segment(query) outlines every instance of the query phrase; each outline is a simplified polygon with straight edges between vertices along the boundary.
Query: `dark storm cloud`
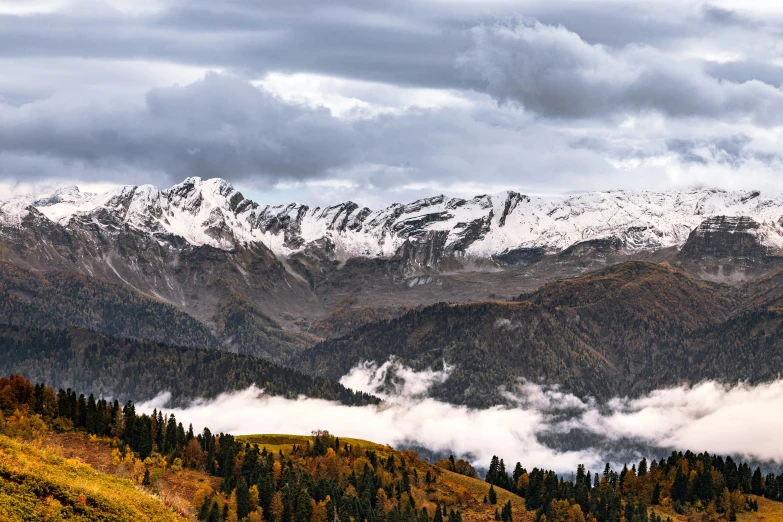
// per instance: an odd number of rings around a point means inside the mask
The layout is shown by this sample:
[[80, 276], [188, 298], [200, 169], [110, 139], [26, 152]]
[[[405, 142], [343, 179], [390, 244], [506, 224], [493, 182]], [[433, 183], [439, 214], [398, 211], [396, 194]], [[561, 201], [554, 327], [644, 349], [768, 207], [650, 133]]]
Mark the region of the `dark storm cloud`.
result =
[[549, 26], [536, 22], [482, 24], [473, 30], [475, 45], [459, 62], [465, 70], [485, 82], [487, 91], [501, 101], [515, 101], [540, 115], [561, 118], [600, 118], [619, 113], [635, 113], [645, 111], [656, 111], [671, 117], [692, 117], [721, 118], [729, 116], [749, 117], [759, 124], [777, 124], [783, 114], [783, 94], [776, 88], [755, 80], [739, 84], [718, 81], [703, 72], [698, 64], [688, 60], [677, 61], [653, 48], [639, 47], [612, 52], [602, 46], [588, 44], [577, 34], [561, 26]]
[[454, 67], [455, 57], [472, 49], [471, 28], [490, 21], [521, 16], [554, 26], [562, 26], [579, 35], [586, 42], [621, 49], [629, 45], [666, 46], [682, 38], [707, 38], [713, 27], [746, 20], [734, 12], [709, 6], [677, 16], [660, 16], [639, 3], [601, 2], [587, 7], [562, 2], [479, 3], [448, 4], [437, 2], [336, 0], [327, 4], [314, 0], [297, 0], [289, 2], [249, 2], [241, 0], [214, 2], [196, 0], [185, 2], [161, 2], [161, 11], [130, 16], [97, 2], [84, 2], [65, 11], [31, 16], [0, 15], [0, 58], [67, 57], [106, 59], [146, 59], [222, 69], [259, 77], [271, 71], [310, 72], [405, 85], [454, 88], [480, 88], [480, 84]]
[[[601, 156], [567, 148], [557, 129], [536, 129], [533, 121], [506, 126], [503, 119], [476, 110], [416, 109], [359, 120], [336, 119], [328, 110], [284, 101], [238, 77], [210, 73], [203, 79], [187, 86], [155, 89], [148, 93], [143, 104], [105, 104], [54, 98], [19, 107], [0, 106], [0, 151], [3, 176], [45, 179], [58, 175], [96, 179], [95, 172], [102, 172], [104, 180], [128, 183], [129, 172], [156, 173], [142, 181], [163, 184], [181, 180], [185, 176], [219, 177], [268, 187], [277, 182], [297, 182], [328, 178], [346, 179], [362, 190], [394, 191], [411, 184], [410, 190], [436, 191], [445, 184], [477, 182], [478, 173], [500, 187], [544, 185], [556, 179], [567, 184], [569, 178], [594, 175], [608, 168]], [[555, 170], [546, 180], [536, 178], [544, 170]]]
[[[25, 107], [0, 109], [0, 151], [10, 154], [41, 155], [84, 164], [93, 168], [105, 168], [110, 172], [124, 166], [167, 173], [172, 181], [190, 175], [227, 177], [237, 179], [261, 173], [269, 183], [281, 179], [302, 179], [316, 175], [356, 159], [354, 147], [357, 142], [350, 126], [334, 118], [328, 110], [287, 104], [241, 80], [216, 74], [208, 74], [205, 79], [184, 87], [159, 88], [148, 92], [144, 105], [109, 106], [82, 102], [65, 105], [57, 98]], [[42, 172], [42, 177], [52, 173]]]
[[66, 12], [32, 16], [0, 16], [0, 57], [82, 57], [106, 59], [136, 59], [161, 60], [207, 67], [218, 67], [253, 76], [265, 75], [269, 71], [322, 73], [399, 84], [438, 87], [463, 85], [463, 81], [453, 65], [456, 53], [468, 48], [470, 21], [426, 20], [426, 7], [415, 13], [408, 3], [360, 2], [347, 1], [330, 3], [297, 1], [284, 3], [228, 1], [219, 3], [194, 1], [174, 4], [158, 13], [131, 17], [110, 9], [89, 13]]

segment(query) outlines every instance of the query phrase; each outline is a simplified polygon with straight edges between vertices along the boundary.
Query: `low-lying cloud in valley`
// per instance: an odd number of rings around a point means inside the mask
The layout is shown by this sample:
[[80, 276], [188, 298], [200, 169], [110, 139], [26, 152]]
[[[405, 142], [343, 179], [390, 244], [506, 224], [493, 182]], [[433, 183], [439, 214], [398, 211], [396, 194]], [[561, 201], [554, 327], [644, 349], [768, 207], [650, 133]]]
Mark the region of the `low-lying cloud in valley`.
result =
[[435, 453], [452, 453], [469, 458], [475, 465], [484, 467], [495, 453], [509, 462], [520, 462], [529, 469], [536, 466], [569, 472], [582, 462], [595, 471], [608, 461], [620, 464], [646, 456], [660, 458], [673, 449], [739, 455], [758, 461], [783, 463], [783, 447], [779, 442], [783, 421], [777, 413], [783, 408], [783, 379], [764, 384], [727, 386], [711, 381], [695, 385], [658, 390], [639, 398], [616, 398], [604, 404], [524, 381], [508, 398], [511, 405], [478, 410], [442, 402], [424, 396], [429, 386], [447, 379], [451, 368], [417, 372], [392, 360], [383, 364], [365, 363], [354, 368], [341, 381], [344, 385], [380, 395], [386, 401], [380, 406], [349, 407], [335, 402], [301, 397], [295, 400], [268, 396], [255, 386], [236, 392], [223, 394], [212, 400], [196, 400], [186, 409], [166, 409], [167, 392], [136, 407], [144, 413], [162, 407], [186, 425], [237, 434], [270, 433], [308, 434], [314, 429], [325, 429], [342, 436], [358, 438], [403, 447], [424, 448]]

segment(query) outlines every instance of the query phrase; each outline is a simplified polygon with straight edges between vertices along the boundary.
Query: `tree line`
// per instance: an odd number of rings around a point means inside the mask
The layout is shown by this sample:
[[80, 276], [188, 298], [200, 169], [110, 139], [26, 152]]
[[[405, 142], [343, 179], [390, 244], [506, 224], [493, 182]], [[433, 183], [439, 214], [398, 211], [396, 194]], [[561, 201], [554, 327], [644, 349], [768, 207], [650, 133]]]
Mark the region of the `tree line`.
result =
[[[485, 480], [492, 485], [489, 498], [491, 504], [494, 486], [506, 489], [526, 499], [526, 508], [536, 511], [536, 519], [540, 522], [587, 522], [660, 522], [653, 510], [658, 506], [671, 509], [680, 514], [702, 513], [706, 520], [719, 520], [736, 521], [737, 512], [758, 510], [758, 503], [750, 495], [762, 496], [774, 501], [783, 501], [783, 474], [763, 474], [759, 466], [753, 470], [746, 462], [737, 462], [730, 456], [724, 457], [707, 453], [686, 452], [672, 452], [669, 457], [649, 462], [644, 458], [629, 469], [626, 464], [619, 473], [607, 463], [602, 473], [591, 473], [581, 464], [568, 480], [551, 470], [536, 468], [529, 471], [518, 462], [510, 473], [506, 469], [504, 461], [496, 456], [491, 460]], [[647, 514], [650, 506], [654, 515]]]

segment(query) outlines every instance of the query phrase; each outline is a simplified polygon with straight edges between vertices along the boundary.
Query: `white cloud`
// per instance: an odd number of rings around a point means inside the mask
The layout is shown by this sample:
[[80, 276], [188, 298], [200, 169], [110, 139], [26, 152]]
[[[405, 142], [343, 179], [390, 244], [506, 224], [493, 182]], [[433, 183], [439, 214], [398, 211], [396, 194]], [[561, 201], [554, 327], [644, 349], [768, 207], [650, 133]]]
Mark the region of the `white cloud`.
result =
[[469, 108], [474, 105], [474, 96], [454, 90], [409, 87], [308, 73], [286, 74], [274, 72], [252, 83], [272, 93], [289, 103], [304, 103], [314, 108], [326, 106], [337, 118], [352, 119], [370, 119], [382, 114], [400, 114], [407, 110], [414, 108], [437, 109], [449, 107]]
[[[308, 434], [315, 429], [327, 429], [336, 434], [400, 446], [420, 446], [435, 451], [452, 451], [460, 455], [469, 455], [475, 465], [486, 466], [494, 453], [511, 462], [521, 461], [526, 467], [544, 467], [563, 472], [572, 471], [580, 462], [595, 470], [616, 458], [660, 458], [673, 449], [741, 455], [759, 460], [783, 463], [783, 447], [778, 443], [783, 423], [778, 413], [783, 406], [783, 380], [752, 386], [741, 384], [731, 387], [710, 382], [655, 391], [637, 399], [619, 398], [602, 405], [556, 390], [525, 382], [514, 396], [515, 406], [475, 410], [426, 398], [422, 394], [428, 387], [447, 378], [450, 370], [416, 372], [392, 360], [382, 365], [367, 363], [357, 366], [342, 379], [343, 384], [383, 395], [386, 402], [380, 406], [350, 407], [327, 401], [305, 398], [294, 400], [267, 396], [257, 387], [223, 395], [212, 401], [197, 401], [189, 407], [173, 411], [181, 422], [235, 434], [274, 433]], [[574, 430], [590, 435], [593, 443], [587, 446], [548, 442], [552, 434], [567, 434]], [[164, 394], [150, 402], [138, 405], [137, 410], [148, 412], [164, 406], [168, 396]], [[397, 377], [396, 394], [387, 385], [391, 369]]]

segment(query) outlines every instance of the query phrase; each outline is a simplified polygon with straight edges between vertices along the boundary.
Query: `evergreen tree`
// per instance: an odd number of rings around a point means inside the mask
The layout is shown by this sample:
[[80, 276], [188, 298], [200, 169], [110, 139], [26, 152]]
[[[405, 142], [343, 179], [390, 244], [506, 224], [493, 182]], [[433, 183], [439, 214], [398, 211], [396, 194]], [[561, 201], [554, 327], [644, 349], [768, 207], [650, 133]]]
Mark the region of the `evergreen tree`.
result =
[[222, 522], [223, 518], [221, 515], [221, 511], [217, 501], [213, 501], [212, 507], [210, 511], [209, 518], [209, 522]]
[[671, 492], [672, 501], [686, 502], [688, 497], [688, 476], [683, 472], [682, 468], [678, 466]]
[[642, 458], [642, 459], [639, 464], [638, 472], [638, 476], [641, 477], [647, 474], [648, 469], [647, 462], [646, 458]]
[[512, 510], [511, 501], [509, 500], [503, 508], [502, 510], [501, 517], [502, 522], [512, 522]]
[[651, 504], [652, 505], [660, 505], [661, 486], [660, 482], [656, 482], [652, 493]]
[[239, 480], [236, 489], [237, 518], [241, 520], [249, 515], [250, 508], [249, 487], [243, 475]]
[[166, 426], [163, 445], [162, 452], [167, 455], [173, 454], [177, 447], [177, 425], [175, 417], [172, 413], [168, 419]]
[[494, 506], [497, 502], [497, 498], [496, 493], [494, 489], [494, 485], [495, 484], [491, 485], [488, 493], [488, 497], [489, 503]]
[[762, 476], [761, 471], [759, 467], [757, 467], [752, 476], [751, 483], [751, 493], [759, 496], [763, 495], [764, 491]]
[[94, 395], [91, 393], [89, 396], [86, 406], [85, 417], [85, 427], [89, 433], [93, 434], [98, 433], [98, 426], [99, 424], [97, 407]]
[[486, 482], [493, 484], [496, 483], [499, 470], [499, 460], [497, 456], [493, 456], [488, 470], [486, 476]]
[[443, 517], [441, 509], [439, 505], [436, 508], [434, 516], [432, 522], [443, 522]]

